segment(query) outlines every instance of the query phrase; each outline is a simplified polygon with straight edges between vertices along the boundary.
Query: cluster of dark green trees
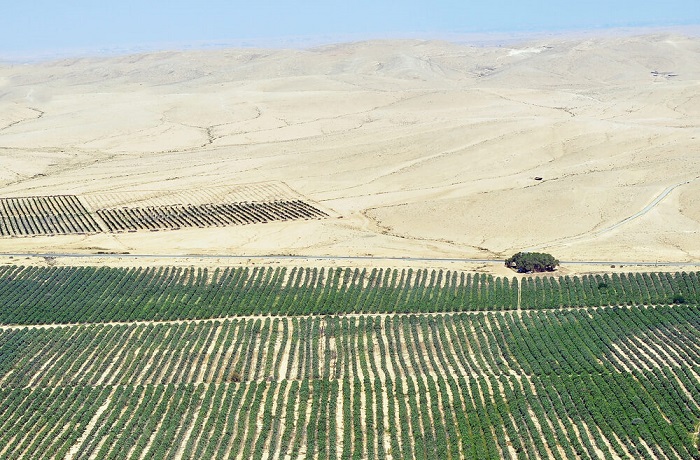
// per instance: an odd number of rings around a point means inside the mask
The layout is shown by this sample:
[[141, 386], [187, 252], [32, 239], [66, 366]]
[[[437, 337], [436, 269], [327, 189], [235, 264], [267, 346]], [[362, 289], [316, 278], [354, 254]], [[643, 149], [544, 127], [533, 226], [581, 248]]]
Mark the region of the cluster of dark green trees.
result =
[[528, 252], [518, 252], [518, 253], [509, 258], [505, 262], [506, 266], [515, 269], [520, 273], [554, 271], [560, 262], [551, 255], [546, 253]]

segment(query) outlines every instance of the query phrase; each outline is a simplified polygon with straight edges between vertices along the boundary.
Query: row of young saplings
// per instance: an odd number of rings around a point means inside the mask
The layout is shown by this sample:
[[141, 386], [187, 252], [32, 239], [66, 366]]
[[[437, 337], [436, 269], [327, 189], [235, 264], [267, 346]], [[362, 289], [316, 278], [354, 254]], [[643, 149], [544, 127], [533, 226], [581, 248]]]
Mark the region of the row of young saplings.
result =
[[102, 232], [100, 226], [76, 196], [70, 195], [58, 195], [54, 196], [45, 196], [21, 198], [8, 198], [0, 199], [0, 236], [18, 236], [64, 234], [76, 234]]
[[[108, 231], [118, 232], [143, 230], [178, 229], [182, 227], [201, 227], [254, 224], [274, 221], [308, 219], [328, 217], [326, 213], [301, 200], [254, 203], [210, 204], [198, 205], [155, 206], [143, 208], [124, 208], [99, 209], [95, 214], [105, 222]], [[71, 195], [57, 195], [20, 198], [10, 198], [0, 199], [0, 236], [16, 236], [95, 233], [104, 231], [93, 215], [83, 206], [78, 197]]]
[[327, 217], [326, 213], [300, 200], [293, 201], [279, 201], [259, 203], [241, 203], [167, 206], [159, 206], [140, 208], [127, 208], [100, 209], [96, 212], [112, 232], [145, 230], [176, 229], [184, 227], [201, 227], [254, 224], [275, 221], [309, 219]]

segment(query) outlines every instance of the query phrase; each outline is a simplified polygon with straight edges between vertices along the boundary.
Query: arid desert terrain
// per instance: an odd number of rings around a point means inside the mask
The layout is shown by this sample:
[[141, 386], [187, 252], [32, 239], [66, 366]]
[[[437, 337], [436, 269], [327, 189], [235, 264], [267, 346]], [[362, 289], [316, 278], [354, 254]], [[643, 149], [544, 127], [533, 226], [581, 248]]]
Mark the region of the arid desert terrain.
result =
[[500, 258], [521, 250], [547, 251], [564, 260], [643, 261], [692, 261], [700, 258], [700, 39], [678, 35], [657, 34], [598, 38], [554, 38], [501, 46], [469, 46], [436, 41], [399, 40], [350, 43], [303, 50], [235, 49], [160, 53], [0, 65], [0, 197], [73, 194], [92, 200], [165, 200], [194, 193], [272, 188], [300, 198], [329, 214], [326, 218], [176, 230], [0, 238], [0, 252], [28, 252], [261, 255], [266, 254], [415, 257]]
[[[221, 49], [0, 64], [0, 458], [27, 459], [434, 459], [698, 459], [700, 440], [700, 39], [681, 34], [609, 35], [604, 37], [554, 38], [487, 46], [411, 40], [359, 42], [301, 50]], [[503, 261], [517, 251], [549, 252], [563, 262], [556, 272], [515, 274]]]

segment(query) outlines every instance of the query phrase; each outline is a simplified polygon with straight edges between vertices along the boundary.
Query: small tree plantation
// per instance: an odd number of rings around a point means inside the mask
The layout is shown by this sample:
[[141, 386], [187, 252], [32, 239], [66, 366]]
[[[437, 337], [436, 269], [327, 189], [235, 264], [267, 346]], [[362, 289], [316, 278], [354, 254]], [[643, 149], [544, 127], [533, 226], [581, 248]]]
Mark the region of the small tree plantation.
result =
[[528, 252], [519, 252], [505, 261], [505, 265], [516, 270], [520, 273], [535, 272], [549, 272], [554, 271], [560, 262], [551, 255], [546, 253]]
[[507, 459], [522, 460], [615, 459], [700, 459], [696, 444], [700, 407], [700, 272], [504, 277], [444, 270], [317, 267], [132, 267], [12, 266], [0, 266], [0, 448], [1, 459], [276, 459]]

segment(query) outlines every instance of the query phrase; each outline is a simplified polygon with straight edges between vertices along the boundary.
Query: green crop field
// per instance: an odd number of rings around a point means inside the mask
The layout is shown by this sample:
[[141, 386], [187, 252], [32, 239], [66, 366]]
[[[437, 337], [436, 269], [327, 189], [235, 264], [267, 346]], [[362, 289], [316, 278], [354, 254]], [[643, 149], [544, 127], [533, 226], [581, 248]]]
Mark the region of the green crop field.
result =
[[502, 278], [460, 272], [413, 270], [238, 268], [233, 269], [28, 267], [4, 266], [0, 274], [0, 458], [123, 459], [307, 458], [451, 459], [700, 458], [696, 437], [700, 420], [700, 286], [697, 273], [657, 273], [599, 276]]

